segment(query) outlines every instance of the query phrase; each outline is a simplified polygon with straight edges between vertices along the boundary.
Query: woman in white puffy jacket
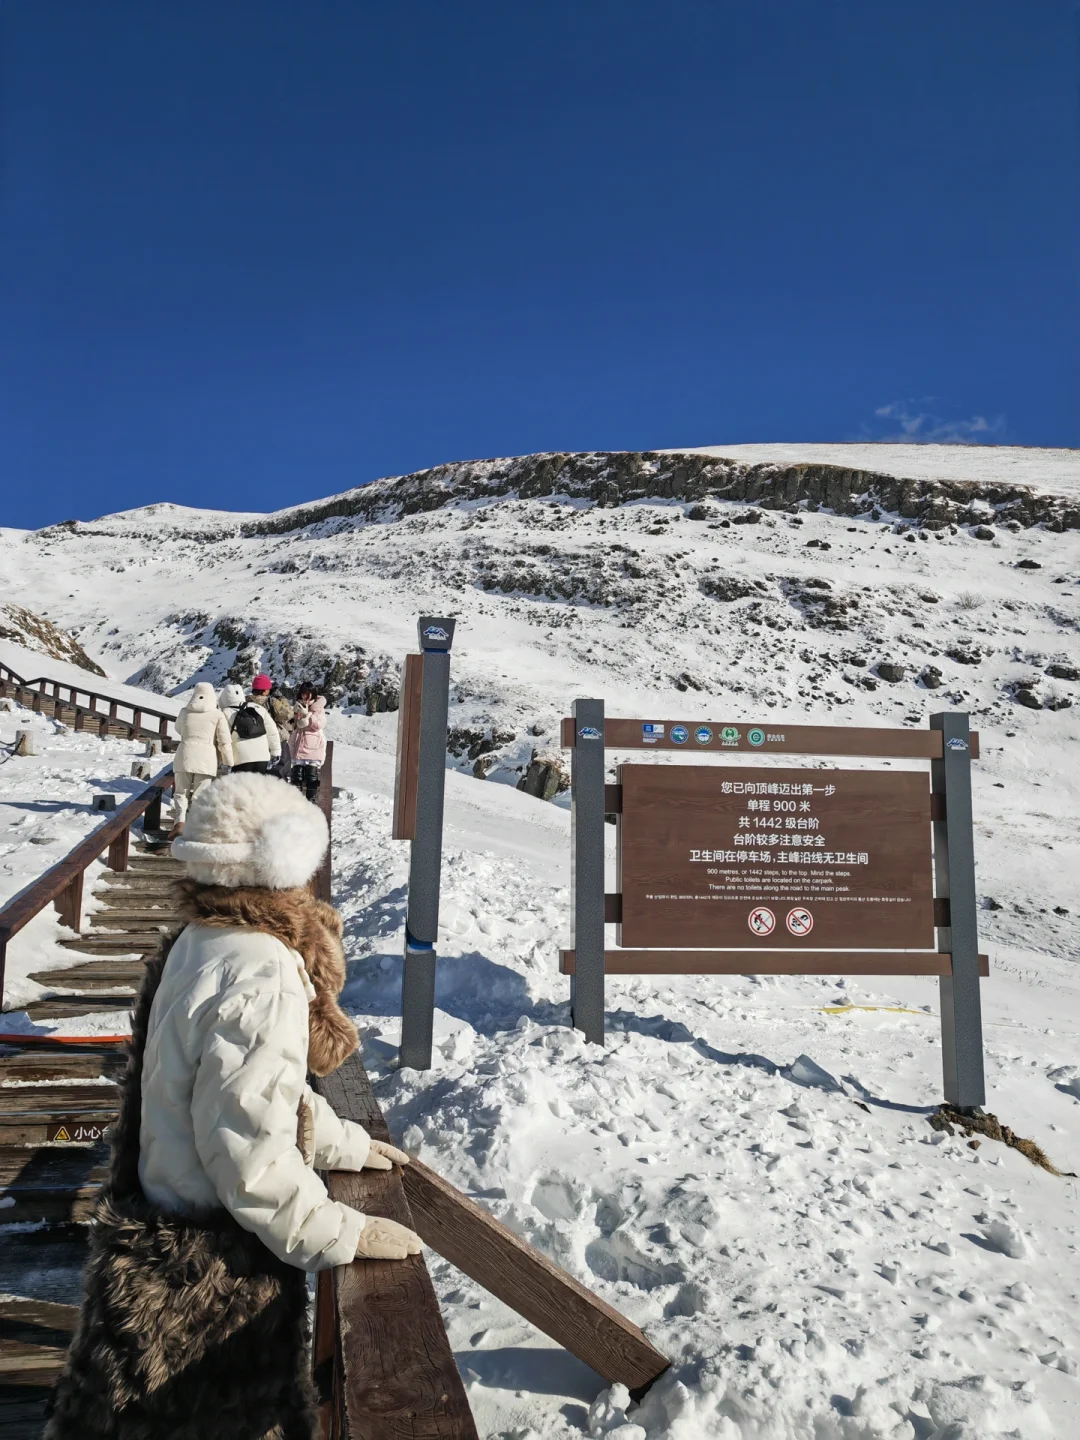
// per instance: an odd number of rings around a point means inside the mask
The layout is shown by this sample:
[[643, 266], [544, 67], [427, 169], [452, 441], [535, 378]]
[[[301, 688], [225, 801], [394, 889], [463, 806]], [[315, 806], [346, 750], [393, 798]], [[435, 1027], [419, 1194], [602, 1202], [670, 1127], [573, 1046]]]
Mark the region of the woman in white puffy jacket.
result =
[[177, 717], [176, 726], [180, 741], [174, 756], [174, 836], [182, 832], [189, 804], [200, 789], [218, 774], [219, 764], [228, 768], [233, 764], [232, 743], [226, 718], [217, 705], [213, 687], [207, 683], [200, 683], [195, 686], [190, 700]]
[[271, 686], [269, 676], [256, 676], [250, 696], [236, 683], [226, 684], [220, 693], [219, 700], [230, 731], [232, 751], [231, 767], [241, 772], [269, 773], [278, 765], [282, 752], [280, 733], [266, 703]]
[[[82, 1316], [56, 1396], [46, 1440], [84, 1440], [94, 1436], [199, 1434], [201, 1440], [249, 1440], [312, 1435], [305, 1273], [362, 1259], [401, 1259], [420, 1252], [419, 1238], [408, 1228], [332, 1200], [315, 1168], [355, 1170], [407, 1163], [407, 1156], [338, 1116], [308, 1085], [307, 1073], [329, 1074], [357, 1047], [356, 1029], [336, 1003], [345, 978], [340, 917], [306, 888], [328, 846], [326, 818], [295, 789], [265, 775], [232, 774], [199, 791], [173, 855], [185, 862], [189, 878], [182, 882], [184, 930], [148, 968], [135, 1015], [128, 1072], [114, 1139], [110, 1174], [95, 1220]], [[134, 1428], [109, 1428], [120, 1411]]]

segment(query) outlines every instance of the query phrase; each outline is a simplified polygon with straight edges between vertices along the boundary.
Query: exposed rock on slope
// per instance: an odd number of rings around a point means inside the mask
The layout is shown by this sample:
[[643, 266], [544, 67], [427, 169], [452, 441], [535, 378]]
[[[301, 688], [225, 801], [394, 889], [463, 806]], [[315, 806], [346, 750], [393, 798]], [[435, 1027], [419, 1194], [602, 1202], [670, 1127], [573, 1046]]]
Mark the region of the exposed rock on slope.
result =
[[[1080, 504], [1074, 498], [1037, 492], [1019, 484], [905, 478], [831, 464], [753, 464], [700, 454], [644, 452], [585, 452], [544, 454], [448, 464], [400, 477], [386, 478], [330, 498], [255, 519], [208, 516], [173, 522], [174, 531], [195, 539], [231, 533], [246, 538], [288, 533], [338, 518], [386, 521], [440, 509], [449, 504], [514, 496], [522, 499], [564, 496], [610, 507], [650, 498], [700, 502], [708, 499], [747, 502], [775, 510], [802, 503], [844, 515], [894, 513], [931, 531], [960, 524], [985, 527], [1010, 523], [1026, 529], [1039, 523], [1054, 531], [1080, 528]], [[130, 517], [107, 517], [91, 524], [97, 533], [138, 533], [138, 512]], [[87, 527], [69, 520], [51, 531], [77, 533]], [[160, 522], [147, 510], [148, 533], [157, 533]]]
[[73, 635], [59, 628], [46, 619], [21, 606], [8, 604], [0, 606], [0, 638], [52, 658], [77, 665], [104, 678], [107, 673], [87, 655]]

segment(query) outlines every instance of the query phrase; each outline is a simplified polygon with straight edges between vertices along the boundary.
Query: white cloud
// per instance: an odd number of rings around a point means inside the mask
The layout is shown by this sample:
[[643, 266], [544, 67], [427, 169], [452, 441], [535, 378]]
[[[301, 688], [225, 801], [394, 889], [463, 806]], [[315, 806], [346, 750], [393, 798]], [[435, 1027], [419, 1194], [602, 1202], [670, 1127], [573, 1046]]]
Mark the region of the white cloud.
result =
[[990, 419], [982, 415], [975, 415], [967, 419], [947, 420], [929, 408], [934, 404], [934, 397], [925, 397], [921, 400], [894, 401], [876, 408], [874, 413], [877, 423], [863, 426], [860, 438], [887, 441], [900, 441], [948, 444], [1003, 444], [1006, 437], [1006, 423], [1003, 414]]

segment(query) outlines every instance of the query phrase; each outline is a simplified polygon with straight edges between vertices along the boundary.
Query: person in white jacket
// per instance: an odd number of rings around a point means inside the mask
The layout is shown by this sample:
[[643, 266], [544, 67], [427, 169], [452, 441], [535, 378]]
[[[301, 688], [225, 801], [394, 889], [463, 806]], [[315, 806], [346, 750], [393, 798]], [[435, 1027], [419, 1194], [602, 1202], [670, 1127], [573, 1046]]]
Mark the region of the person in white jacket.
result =
[[[323, 813], [271, 777], [240, 773], [226, 777], [193, 804], [185, 834], [171, 849], [189, 870], [185, 912], [191, 921], [172, 946], [150, 1014], [142, 1082], [139, 1176], [148, 1197], [169, 1210], [222, 1205], [281, 1259], [311, 1272], [348, 1262], [359, 1254], [377, 1258], [416, 1253], [420, 1244], [412, 1233], [385, 1220], [367, 1222], [363, 1214], [331, 1199], [314, 1169], [389, 1168], [408, 1159], [401, 1151], [371, 1139], [357, 1123], [341, 1120], [307, 1085], [308, 1065], [325, 1074], [327, 1057], [339, 1062], [356, 1047], [356, 1033], [323, 983], [327, 969], [340, 987], [344, 980], [339, 917], [304, 888], [318, 868], [329, 840]], [[252, 909], [279, 934], [251, 927]], [[204, 897], [205, 887], [234, 893]], [[176, 1095], [190, 1096], [190, 1105], [176, 1106]]]
[[228, 685], [220, 692], [232, 739], [232, 768], [236, 771], [266, 774], [276, 767], [282, 754], [281, 734], [267, 704], [272, 684], [267, 675], [255, 676], [250, 695], [246, 695], [238, 685]]
[[306, 1273], [362, 1260], [402, 1260], [421, 1251], [420, 1239], [406, 1226], [333, 1200], [315, 1169], [389, 1169], [409, 1157], [339, 1116], [308, 1086], [307, 1073], [328, 1074], [356, 1049], [357, 1029], [336, 1003], [345, 976], [340, 917], [307, 888], [329, 845], [326, 819], [294, 788], [268, 776], [234, 773], [199, 791], [173, 853], [188, 869], [181, 887], [186, 928], [148, 966], [132, 1024], [131, 1050], [113, 1143], [110, 1173], [95, 1217], [82, 1313], [45, 1433], [46, 1440], [85, 1440], [89, 1437], [199, 1435], [201, 1440], [261, 1440], [315, 1434], [307, 1335]]
[[174, 779], [173, 834], [177, 835], [182, 832], [189, 804], [196, 794], [218, 774], [219, 765], [229, 767], [233, 764], [232, 743], [226, 718], [218, 708], [212, 685], [200, 683], [195, 686], [191, 699], [177, 717], [176, 726], [180, 741], [173, 760]]

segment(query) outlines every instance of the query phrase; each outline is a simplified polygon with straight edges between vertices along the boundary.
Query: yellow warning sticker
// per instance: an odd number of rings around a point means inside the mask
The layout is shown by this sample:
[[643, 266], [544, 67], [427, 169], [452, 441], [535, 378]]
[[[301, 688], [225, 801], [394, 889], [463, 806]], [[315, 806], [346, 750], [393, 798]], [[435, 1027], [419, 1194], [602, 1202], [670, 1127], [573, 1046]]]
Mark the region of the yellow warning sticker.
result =
[[88, 1121], [71, 1117], [61, 1118], [48, 1124], [46, 1134], [46, 1142], [71, 1143], [95, 1143], [104, 1139], [111, 1120], [107, 1119]]

